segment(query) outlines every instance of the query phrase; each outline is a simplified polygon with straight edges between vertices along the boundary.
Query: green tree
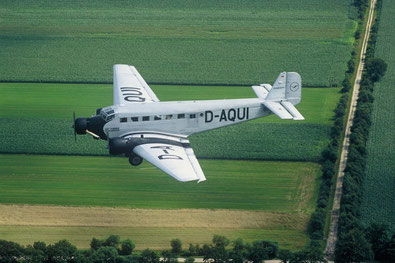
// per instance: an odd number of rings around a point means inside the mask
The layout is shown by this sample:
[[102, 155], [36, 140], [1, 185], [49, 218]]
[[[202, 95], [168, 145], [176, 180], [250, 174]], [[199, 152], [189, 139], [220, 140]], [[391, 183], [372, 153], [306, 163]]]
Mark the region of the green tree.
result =
[[213, 259], [215, 263], [223, 263], [228, 261], [229, 255], [227, 251], [226, 250], [226, 246], [228, 246], [230, 242], [226, 237], [217, 235], [214, 235], [213, 240], [214, 246], [213, 244], [212, 251], [212, 259]]
[[374, 256], [376, 260], [385, 260], [387, 255], [386, 255], [388, 243], [390, 242], [390, 238], [389, 229], [388, 225], [382, 224], [373, 223], [365, 230], [367, 239], [370, 243], [372, 247], [373, 253], [374, 251]]
[[281, 261], [282, 263], [286, 263], [290, 261], [292, 257], [292, 252], [290, 250], [280, 249], [278, 253], [278, 257]]
[[23, 255], [24, 251], [22, 246], [21, 246], [17, 243], [10, 241], [0, 240], [0, 262], [9, 263], [19, 262], [16, 259]]
[[364, 233], [358, 228], [354, 228], [346, 232], [339, 232], [339, 238], [336, 243], [335, 256], [337, 262], [358, 262], [372, 260], [373, 258], [373, 252], [369, 243], [366, 239]]
[[241, 238], [239, 238], [233, 242], [234, 244], [233, 249], [231, 252], [230, 257], [234, 260], [231, 262], [238, 263], [243, 263], [245, 260], [247, 256], [247, 251], [246, 246]]
[[51, 263], [54, 262], [64, 263], [69, 262], [75, 262], [75, 259], [79, 254], [76, 247], [66, 240], [61, 240], [52, 245], [48, 245], [46, 250], [47, 254], [47, 262]]
[[199, 244], [193, 245], [194, 244], [189, 244], [189, 249], [188, 249], [190, 257], [191, 256], [196, 256], [200, 254], [200, 248]]
[[140, 256], [140, 263], [159, 263], [159, 257], [157, 253], [149, 249], [144, 249], [146, 250], [143, 250]]
[[118, 253], [117, 249], [111, 246], [103, 246], [93, 252], [89, 259], [89, 262], [96, 263], [104, 263], [102, 262], [111, 263], [117, 263]]
[[315, 262], [327, 262], [322, 251], [320, 242], [316, 240], [312, 240], [309, 245], [306, 251], [308, 253], [306, 253], [308, 261], [312, 263]]
[[203, 260], [206, 262], [211, 259], [213, 258], [213, 251], [212, 247], [206, 244], [204, 244], [201, 250], [201, 253], [203, 257]]
[[308, 262], [308, 258], [307, 251], [303, 250], [301, 251], [297, 251], [293, 253], [290, 260], [289, 259], [289, 263], [301, 263]]
[[90, 241], [90, 245], [91, 249], [96, 250], [100, 248], [102, 245], [103, 247], [103, 241], [95, 238], [92, 238], [91, 243]]
[[[45, 254], [43, 250], [37, 249], [30, 245], [29, 245], [25, 248], [24, 253], [24, 261], [22, 262], [35, 263], [40, 263], [44, 262], [45, 258]], [[1, 255], [0, 257], [1, 259]]]
[[39, 250], [43, 251], [44, 253], [46, 250], [46, 243], [41, 241], [37, 241], [33, 243], [33, 248]]
[[121, 248], [119, 252], [120, 255], [128, 255], [132, 254], [133, 251], [135, 247], [135, 244], [129, 239], [127, 239], [121, 242]]
[[161, 252], [163, 258], [162, 262], [165, 263], [177, 263], [177, 255], [175, 254], [171, 251], [165, 250], [166, 251], [162, 251], [162, 254]]
[[182, 250], [182, 243], [180, 239], [173, 239], [173, 241], [172, 239], [170, 243], [171, 245], [171, 252], [176, 255], [177, 255], [181, 254]]
[[369, 59], [365, 64], [365, 70], [368, 77], [372, 82], [376, 82], [380, 80], [381, 77], [383, 77], [387, 69], [387, 65], [382, 59], [378, 58], [371, 58], [373, 59]]
[[263, 260], [268, 259], [272, 259], [276, 257], [278, 251], [278, 247], [277, 243], [272, 242], [268, 241], [254, 241], [252, 245], [247, 246], [248, 253], [247, 258], [249, 260], [255, 263], [259, 263]]
[[116, 248], [119, 246], [120, 242], [120, 237], [117, 235], [110, 235], [103, 243], [104, 246], [110, 246]]

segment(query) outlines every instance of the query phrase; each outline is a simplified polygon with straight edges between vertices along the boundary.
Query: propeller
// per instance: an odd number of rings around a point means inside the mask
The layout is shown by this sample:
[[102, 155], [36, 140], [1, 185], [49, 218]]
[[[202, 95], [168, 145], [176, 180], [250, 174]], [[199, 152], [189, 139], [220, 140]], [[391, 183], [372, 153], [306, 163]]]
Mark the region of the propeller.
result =
[[73, 123], [72, 128], [74, 129], [74, 133], [75, 143], [76, 141], [76, 134], [75, 119], [75, 112], [73, 112]]

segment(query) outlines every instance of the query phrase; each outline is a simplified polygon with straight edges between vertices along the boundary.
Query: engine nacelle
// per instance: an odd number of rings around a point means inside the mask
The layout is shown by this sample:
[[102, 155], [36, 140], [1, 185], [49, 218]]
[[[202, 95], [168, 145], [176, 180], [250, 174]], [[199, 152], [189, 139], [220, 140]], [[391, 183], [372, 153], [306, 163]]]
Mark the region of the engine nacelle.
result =
[[126, 139], [121, 137], [117, 137], [109, 139], [109, 150], [110, 154], [114, 155], [125, 154], [129, 154], [132, 150], [133, 148], [131, 140]]

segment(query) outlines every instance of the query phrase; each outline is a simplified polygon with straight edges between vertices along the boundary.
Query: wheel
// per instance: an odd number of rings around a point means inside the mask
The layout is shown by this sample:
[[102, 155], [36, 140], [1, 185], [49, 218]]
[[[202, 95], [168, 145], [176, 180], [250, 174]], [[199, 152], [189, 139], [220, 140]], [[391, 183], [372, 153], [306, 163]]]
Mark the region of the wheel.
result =
[[142, 158], [136, 155], [130, 155], [129, 158], [129, 163], [134, 166], [137, 166], [141, 164], [143, 160]]

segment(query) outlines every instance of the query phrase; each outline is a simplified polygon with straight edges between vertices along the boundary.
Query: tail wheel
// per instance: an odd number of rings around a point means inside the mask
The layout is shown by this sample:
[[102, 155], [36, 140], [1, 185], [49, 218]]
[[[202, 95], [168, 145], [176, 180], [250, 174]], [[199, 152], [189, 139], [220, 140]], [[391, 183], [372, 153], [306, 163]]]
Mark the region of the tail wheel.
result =
[[143, 161], [143, 159], [139, 156], [133, 154], [129, 156], [129, 163], [134, 166], [136, 166], [140, 165]]

